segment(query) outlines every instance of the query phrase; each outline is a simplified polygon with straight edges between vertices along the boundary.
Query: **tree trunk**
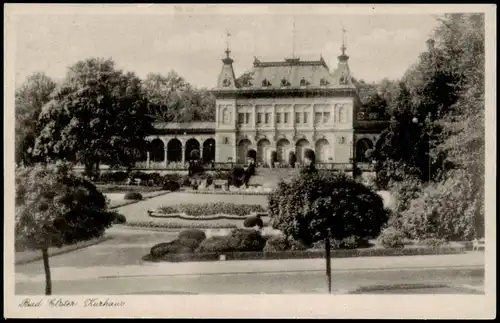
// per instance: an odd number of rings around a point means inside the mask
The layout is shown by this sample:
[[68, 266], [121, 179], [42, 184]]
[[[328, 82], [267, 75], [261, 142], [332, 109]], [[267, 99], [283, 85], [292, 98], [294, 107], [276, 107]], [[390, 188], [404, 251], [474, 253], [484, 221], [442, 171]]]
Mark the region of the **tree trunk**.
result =
[[49, 259], [48, 248], [44, 248], [42, 249], [43, 263], [44, 267], [46, 284], [45, 289], [45, 295], [51, 295], [52, 293], [52, 286], [50, 268], [49, 263]]
[[326, 272], [328, 288], [328, 293], [331, 294], [331, 261], [330, 244], [330, 240], [328, 235], [325, 239], [325, 248], [326, 268]]

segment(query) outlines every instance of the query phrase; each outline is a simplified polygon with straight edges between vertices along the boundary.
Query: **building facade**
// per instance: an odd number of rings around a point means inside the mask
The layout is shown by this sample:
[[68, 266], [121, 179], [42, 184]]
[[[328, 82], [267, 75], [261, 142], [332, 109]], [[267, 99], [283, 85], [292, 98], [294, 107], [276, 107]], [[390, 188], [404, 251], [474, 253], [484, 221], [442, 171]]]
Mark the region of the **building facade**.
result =
[[233, 66], [234, 61], [230, 56], [230, 49], [225, 50], [226, 55], [222, 60], [222, 68], [213, 92], [216, 98], [216, 119], [214, 123], [162, 124], [156, 125], [157, 133], [149, 138], [158, 142], [158, 151], [148, 158], [149, 163], [153, 161], [165, 166], [172, 162], [184, 162], [189, 159], [190, 150], [199, 149], [205, 161], [240, 163], [245, 163], [247, 151], [254, 148], [257, 152], [257, 162], [263, 165], [270, 164], [271, 154], [275, 150], [279, 162], [287, 163], [291, 151], [295, 151], [299, 165], [303, 160], [305, 149], [315, 150], [317, 163], [350, 163], [354, 160], [364, 163], [366, 150], [373, 148], [387, 122], [379, 120], [365, 111], [361, 102], [348, 65], [349, 56], [345, 52], [346, 48], [342, 46], [337, 67], [331, 71], [322, 57], [316, 61], [302, 61], [298, 58], [286, 59], [282, 61], [264, 62], [255, 58], [252, 69], [236, 79]]

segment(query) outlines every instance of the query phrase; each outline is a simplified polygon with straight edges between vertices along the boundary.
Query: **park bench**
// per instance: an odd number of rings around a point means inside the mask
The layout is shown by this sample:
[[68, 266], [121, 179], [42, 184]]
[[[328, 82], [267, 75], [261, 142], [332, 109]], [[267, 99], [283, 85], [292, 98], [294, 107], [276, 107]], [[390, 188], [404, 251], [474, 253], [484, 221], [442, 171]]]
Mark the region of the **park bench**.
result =
[[476, 250], [480, 250], [480, 248], [485, 248], [485, 239], [483, 238], [481, 239], [474, 239], [473, 242], [473, 251]]

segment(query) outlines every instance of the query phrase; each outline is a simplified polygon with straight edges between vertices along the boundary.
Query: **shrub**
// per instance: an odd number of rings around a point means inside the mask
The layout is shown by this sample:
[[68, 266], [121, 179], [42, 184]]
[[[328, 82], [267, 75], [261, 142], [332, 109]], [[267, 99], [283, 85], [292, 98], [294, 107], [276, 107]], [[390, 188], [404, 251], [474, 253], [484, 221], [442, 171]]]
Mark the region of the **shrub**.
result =
[[182, 182], [182, 184], [180, 185], [185, 186], [191, 186], [191, 181], [189, 177], [190, 176], [186, 176], [181, 180]]
[[[319, 240], [312, 244], [312, 249], [325, 249], [325, 241], [323, 240]], [[341, 244], [341, 241], [334, 239], [330, 238], [330, 247], [333, 249], [339, 249]]]
[[214, 174], [214, 179], [217, 180], [227, 180], [229, 177], [230, 176], [230, 172], [221, 170], [216, 170]]
[[114, 212], [113, 215], [113, 223], [118, 224], [122, 224], [126, 223], [126, 217], [120, 213]]
[[142, 194], [138, 192], [127, 192], [126, 194], [125, 192], [124, 199], [127, 200], [142, 200], [143, 198]]
[[193, 243], [193, 241], [185, 241], [183, 242], [179, 240], [175, 240], [165, 243], [161, 243], [156, 245], [151, 248], [150, 253], [153, 258], [160, 258], [168, 254], [175, 254], [192, 253], [193, 249], [185, 244]]
[[179, 190], [180, 186], [178, 182], [174, 181], [168, 181], [164, 183], [162, 187], [162, 190], [175, 191]]
[[443, 245], [447, 243], [448, 242], [444, 239], [434, 238], [430, 238], [423, 240], [419, 243], [427, 247], [436, 248]]
[[206, 186], [211, 186], [213, 183], [213, 178], [210, 176], [209, 175], [206, 179]]
[[124, 182], [128, 177], [127, 173], [119, 171], [113, 174], [112, 179], [115, 182]]
[[183, 239], [192, 239], [200, 242], [206, 239], [206, 235], [204, 231], [197, 229], [188, 229], [181, 231], [178, 236], [178, 239], [182, 240]]
[[405, 242], [404, 244], [405, 238], [404, 234], [392, 227], [388, 227], [383, 230], [379, 236], [377, 240], [383, 247], [388, 248], [403, 248], [405, 244]]
[[471, 240], [477, 236], [482, 236], [484, 230], [481, 225], [484, 214], [484, 198], [479, 198], [480, 196], [472, 184], [475, 180], [472, 175], [460, 170], [449, 171], [454, 174], [445, 179], [443, 182], [433, 183], [424, 188], [409, 204], [408, 210], [401, 212], [400, 221], [404, 233], [410, 238], [418, 240], [429, 239], [443, 239], [451, 241], [464, 241]]
[[245, 172], [244, 168], [239, 166], [235, 166], [231, 171], [230, 180], [230, 185], [237, 187], [240, 187], [243, 183], [243, 178], [245, 174]]
[[173, 181], [178, 182], [182, 180], [183, 178], [183, 176], [178, 173], [169, 173], [171, 174], [166, 174], [163, 176], [163, 180], [164, 182]]
[[244, 227], [249, 228], [251, 228], [257, 226], [261, 228], [264, 226], [263, 223], [262, 218], [261, 220], [260, 216], [250, 216], [246, 218], [243, 223]]
[[202, 242], [196, 252], [204, 253], [219, 252], [241, 252], [262, 251], [266, 242], [264, 238], [255, 230], [241, 229], [233, 229], [229, 235], [218, 237], [212, 237]]
[[265, 212], [265, 209], [260, 205], [237, 204], [221, 202], [214, 202], [216, 203], [192, 204], [183, 204], [167, 206], [163, 206], [159, 208], [159, 211], [166, 214], [171, 213], [184, 213], [191, 216], [201, 216], [206, 215], [225, 214], [243, 216], [248, 215], [254, 212]]
[[270, 252], [296, 250], [306, 250], [308, 247], [301, 242], [290, 238], [287, 238], [283, 235], [279, 235], [277, 236], [272, 236], [267, 239], [264, 249], [265, 252]]
[[341, 240], [339, 248], [342, 249], [350, 249], [365, 248], [370, 246], [368, 239], [356, 235], [352, 235]]
[[197, 253], [214, 253], [233, 252], [234, 250], [233, 246], [230, 239], [226, 236], [213, 236], [203, 241], [195, 251]]
[[114, 173], [112, 172], [102, 172], [99, 176], [99, 181], [102, 182], [106, 183], [113, 182], [114, 180]]

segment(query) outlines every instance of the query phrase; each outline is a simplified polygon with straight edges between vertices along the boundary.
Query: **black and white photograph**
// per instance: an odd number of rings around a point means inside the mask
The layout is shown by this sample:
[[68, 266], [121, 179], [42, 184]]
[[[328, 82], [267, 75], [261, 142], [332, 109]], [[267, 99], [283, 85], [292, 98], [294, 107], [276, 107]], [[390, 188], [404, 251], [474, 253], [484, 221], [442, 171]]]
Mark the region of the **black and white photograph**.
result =
[[[124, 317], [141, 303], [134, 315], [167, 317], [236, 316], [244, 307], [246, 317], [272, 317], [266, 312], [276, 303], [281, 317], [327, 317], [327, 309], [336, 303], [332, 317], [370, 317], [362, 310], [386, 308], [388, 315], [432, 318], [423, 310], [408, 310], [412, 306], [425, 306], [453, 319], [460, 311], [495, 316], [495, 271], [496, 111], [496, 14], [494, 5], [444, 6], [433, 5], [235, 4], [39, 4], [5, 4], [4, 86], [4, 293], [11, 317], [48, 317], [100, 315], [103, 310]], [[463, 303], [448, 301], [440, 308], [430, 297], [460, 296]], [[203, 295], [204, 310], [196, 304], [189, 301]]]

